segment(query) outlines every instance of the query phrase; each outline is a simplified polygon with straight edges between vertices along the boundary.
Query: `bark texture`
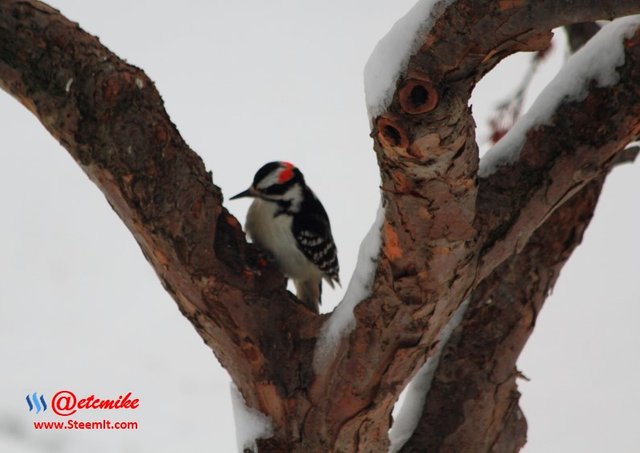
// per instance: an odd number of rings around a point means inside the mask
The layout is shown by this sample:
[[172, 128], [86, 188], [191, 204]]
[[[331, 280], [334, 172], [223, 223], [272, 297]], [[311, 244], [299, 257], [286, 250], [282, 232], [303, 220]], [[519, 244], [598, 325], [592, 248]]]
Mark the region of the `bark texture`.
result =
[[371, 294], [355, 308], [355, 328], [341, 340], [323, 368], [313, 370], [314, 347], [328, 316], [314, 314], [286, 291], [283, 276], [246, 240], [238, 222], [222, 207], [222, 194], [199, 158], [186, 144], [168, 117], [154, 84], [141, 70], [121, 60], [59, 12], [36, 0], [0, 0], [0, 86], [22, 102], [66, 149], [99, 188], [132, 233], [163, 284], [226, 369], [249, 405], [272, 418], [274, 437], [258, 440], [259, 452], [343, 451], [352, 452], [387, 451], [391, 410], [401, 390], [432, 352], [439, 334], [461, 302], [471, 296], [471, 305], [447, 346], [416, 433], [405, 446], [404, 451], [516, 452], [526, 441], [526, 423], [518, 407], [515, 362], [535, 323], [535, 316], [590, 220], [603, 180], [614, 163], [629, 157], [623, 147], [640, 134], [640, 31], [625, 43], [625, 61], [617, 85], [606, 87], [591, 85], [584, 100], [562, 102], [547, 125], [530, 131], [518, 160], [485, 178], [478, 177], [478, 152], [468, 99], [476, 82], [503, 58], [515, 52], [542, 49], [548, 45], [552, 28], [640, 12], [637, 0], [582, 1], [455, 1], [439, 16], [399, 80], [388, 110], [373, 121], [374, 146], [380, 169], [385, 210], [382, 243]]
[[551, 215], [532, 237], [523, 251], [503, 263], [475, 289], [464, 319], [450, 339], [444, 352], [445, 359], [438, 369], [422, 413], [418, 429], [404, 447], [402, 452], [517, 451], [525, 444], [526, 422], [518, 406], [519, 395], [516, 383], [518, 373], [514, 365], [535, 324], [536, 318], [562, 267], [580, 241], [593, 212], [602, 184], [601, 179], [591, 183]]

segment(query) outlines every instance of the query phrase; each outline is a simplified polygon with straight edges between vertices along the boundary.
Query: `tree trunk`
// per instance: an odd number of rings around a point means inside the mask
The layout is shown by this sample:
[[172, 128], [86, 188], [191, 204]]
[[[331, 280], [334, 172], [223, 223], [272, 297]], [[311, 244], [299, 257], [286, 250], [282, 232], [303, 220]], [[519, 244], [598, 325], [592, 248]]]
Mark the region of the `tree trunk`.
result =
[[366, 297], [355, 306], [353, 322], [330, 343], [325, 332], [336, 325], [338, 316], [314, 314], [286, 290], [284, 278], [259, 248], [247, 243], [238, 221], [223, 208], [223, 196], [197, 154], [188, 147], [169, 118], [154, 84], [141, 70], [124, 62], [59, 12], [35, 0], [0, 0], [0, 86], [26, 106], [67, 150], [102, 192], [136, 239], [161, 282], [230, 375], [249, 406], [270, 417], [273, 436], [256, 441], [261, 452], [386, 452], [392, 409], [401, 391], [433, 352], [440, 334], [464, 299], [470, 298], [470, 305], [444, 350], [416, 430], [402, 451], [516, 452], [526, 441], [526, 423], [518, 405], [515, 362], [533, 328], [538, 313], [561, 268], [580, 241], [593, 212], [604, 179], [614, 164], [636, 157], [624, 147], [640, 133], [640, 32], [635, 28], [624, 41], [624, 63], [616, 68], [619, 78], [616, 84], [586, 83], [584, 98], [560, 100], [547, 122], [527, 131], [518, 158], [492, 172], [481, 172], [469, 97], [476, 83], [502, 59], [516, 52], [546, 48], [554, 27], [638, 13], [640, 6], [636, 0], [568, 2], [557, 1], [454, 1], [435, 5], [432, 26], [419, 35], [420, 44], [399, 76], [392, 99], [381, 114], [372, 119], [374, 146], [381, 174], [384, 217], [380, 227], [381, 246]]

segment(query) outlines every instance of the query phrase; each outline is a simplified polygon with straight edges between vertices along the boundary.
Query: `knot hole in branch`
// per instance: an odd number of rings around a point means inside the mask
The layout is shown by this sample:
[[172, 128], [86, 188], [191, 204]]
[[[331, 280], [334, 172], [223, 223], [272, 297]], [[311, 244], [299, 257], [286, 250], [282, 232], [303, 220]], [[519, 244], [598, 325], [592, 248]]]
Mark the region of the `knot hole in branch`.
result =
[[437, 90], [429, 80], [424, 76], [416, 76], [413, 78], [407, 79], [402, 87], [399, 91], [399, 103], [401, 108], [406, 112], [412, 114], [418, 114], [430, 112], [437, 106], [439, 98]]
[[395, 121], [390, 118], [385, 116], [380, 116], [377, 121], [377, 135], [378, 139], [384, 148], [392, 149], [393, 148], [407, 148], [409, 144], [408, 137], [404, 131]]

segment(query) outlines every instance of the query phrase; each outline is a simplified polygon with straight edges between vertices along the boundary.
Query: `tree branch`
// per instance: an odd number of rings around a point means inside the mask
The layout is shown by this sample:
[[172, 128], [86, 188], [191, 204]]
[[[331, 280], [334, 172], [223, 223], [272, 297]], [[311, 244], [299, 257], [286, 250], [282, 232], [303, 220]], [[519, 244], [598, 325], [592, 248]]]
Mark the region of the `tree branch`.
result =
[[[414, 434], [404, 446], [401, 452], [519, 451], [526, 439], [519, 426], [526, 423], [518, 406], [519, 393], [515, 382], [519, 375], [515, 367], [516, 361], [534, 328], [537, 316], [547, 296], [555, 284], [561, 270], [573, 251], [581, 242], [585, 231], [591, 219], [604, 181], [603, 176], [588, 184], [561, 207], [537, 230], [522, 252], [504, 262], [476, 288], [464, 318], [445, 347], [444, 356], [448, 358], [438, 367], [424, 405], [424, 410]], [[495, 449], [497, 442], [511, 447]]]
[[[399, 391], [426, 360], [438, 335], [456, 309], [474, 287], [515, 250], [513, 246], [501, 252], [495, 246], [485, 247], [483, 231], [487, 228], [475, 218], [478, 213], [491, 212], [486, 199], [496, 200], [476, 181], [478, 152], [474, 133], [475, 127], [468, 105], [470, 94], [477, 80], [503, 58], [516, 51], [535, 50], [547, 46], [552, 28], [576, 21], [582, 22], [640, 11], [640, 5], [632, 1], [585, 2], [579, 5], [556, 1], [534, 2], [474, 2], [456, 1], [440, 16], [422, 40], [423, 44], [399, 77], [394, 96], [385, 113], [374, 119], [375, 149], [381, 171], [383, 196], [387, 206], [382, 235], [382, 250], [371, 296], [355, 308], [356, 329], [340, 344], [338, 357], [314, 383], [311, 394], [335, 395], [311, 410], [309, 419], [315, 426], [322, 425], [314, 415], [340, 406], [327, 431], [341, 430], [335, 446], [346, 450], [359, 438], [372, 438], [389, 427], [373, 421], [387, 420]], [[519, 225], [529, 237], [549, 215], [548, 208], [544, 216], [529, 225]], [[506, 210], [512, 215], [519, 212], [521, 199], [515, 199]], [[358, 369], [357, 380], [340, 380], [342, 376], [349, 376]], [[603, 170], [594, 170], [584, 183], [602, 174]], [[609, 157], [625, 145], [615, 144]], [[386, 443], [379, 443], [373, 449], [386, 449]], [[536, 193], [537, 202], [549, 194]], [[455, 36], [455, 31], [464, 32], [465, 37]], [[514, 183], [522, 181], [521, 175], [512, 179]]]
[[130, 230], [165, 287], [231, 376], [249, 404], [272, 415], [284, 417], [287, 411], [276, 394], [295, 394], [311, 376], [300, 372], [300, 364], [294, 360], [287, 366], [283, 366], [280, 353], [309, 360], [320, 319], [302, 306], [286, 291], [283, 276], [254, 247], [247, 245], [239, 223], [223, 208], [221, 190], [214, 185], [201, 160], [186, 144], [169, 118], [153, 82], [139, 69], [124, 62], [100, 44], [99, 40], [85, 32], [54, 9], [34, 0], [1, 0], [0, 5], [0, 85], [33, 112], [47, 129], [69, 152], [89, 177], [102, 191], [110, 204]]
[[[524, 246], [531, 235], [550, 214], [588, 182], [601, 176], [620, 152], [640, 133], [640, 107], [635, 82], [640, 75], [640, 30], [636, 30], [634, 37], [625, 42], [625, 63], [618, 68], [619, 80], [615, 85], [601, 87], [592, 81], [583, 100], [566, 100], [561, 103], [548, 121], [532, 130], [528, 131], [517, 162], [499, 168], [495, 173], [480, 179], [479, 184], [477, 228], [486, 234], [486, 238], [478, 278], [482, 279], [492, 272], [495, 266]], [[598, 124], [598, 128], [590, 127], [594, 121]]]
[[[438, 335], [462, 300], [516, 250], [526, 250], [528, 238], [574, 193], [602, 176], [631, 133], [637, 134], [637, 109], [621, 98], [637, 79], [637, 39], [627, 43], [628, 63], [622, 68], [624, 92], [593, 88], [585, 102], [563, 105], [557, 114], [570, 115], [559, 126], [591, 124], [596, 117], [605, 125], [598, 135], [572, 136], [581, 146], [573, 153], [563, 150], [568, 143], [551, 128], [531, 135], [519, 162], [501, 174], [505, 181], [477, 180], [478, 156], [468, 98], [477, 80], [504, 57], [517, 51], [534, 50], [547, 45], [551, 28], [576, 21], [583, 22], [640, 11], [637, 0], [586, 1], [580, 4], [558, 1], [486, 1], [458, 0], [439, 16], [400, 77], [392, 101], [384, 114], [374, 120], [374, 137], [386, 208], [381, 250], [371, 295], [355, 308], [355, 329], [339, 343], [334, 358], [314, 375], [311, 355], [324, 318], [303, 307], [286, 291], [282, 275], [252, 245], [247, 245], [238, 222], [223, 208], [221, 190], [214, 185], [200, 158], [186, 145], [166, 113], [155, 86], [142, 71], [121, 60], [55, 10], [34, 0], [0, 0], [0, 85], [30, 109], [100, 188], [132, 233], [164, 285], [227, 370], [249, 405], [271, 417], [275, 437], [257, 442], [261, 451], [299, 451], [322, 448], [328, 451], [385, 450], [389, 415], [401, 389], [429, 355]], [[496, 205], [505, 186], [516, 195], [504, 209]], [[538, 155], [533, 149], [549, 145], [551, 150]], [[599, 150], [598, 156], [588, 156], [591, 148]]]
[[[413, 435], [405, 444], [402, 451], [465, 451], [470, 448], [480, 451], [518, 451], [526, 440], [526, 421], [518, 405], [516, 361], [535, 324], [536, 318], [560, 271], [577, 245], [590, 221], [603, 181], [601, 177], [585, 186], [565, 204], [560, 207], [534, 234], [522, 253], [510, 258], [492, 272], [474, 291], [470, 307], [465, 313], [465, 317], [446, 346], [446, 358], [437, 370], [425, 401], [422, 414]], [[634, 160], [640, 150], [635, 146], [617, 153], [609, 168]], [[580, 36], [585, 42], [590, 38], [581, 27]], [[596, 26], [588, 29], [594, 34], [600, 29]]]

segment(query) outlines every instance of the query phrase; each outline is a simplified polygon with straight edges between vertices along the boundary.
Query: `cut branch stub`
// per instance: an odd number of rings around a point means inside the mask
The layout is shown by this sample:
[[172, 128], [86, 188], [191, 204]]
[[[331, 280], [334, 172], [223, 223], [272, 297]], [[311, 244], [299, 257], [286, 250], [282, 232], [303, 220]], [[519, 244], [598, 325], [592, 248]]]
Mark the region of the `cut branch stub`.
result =
[[413, 114], [420, 114], [430, 112], [437, 106], [439, 99], [438, 93], [435, 87], [426, 75], [418, 72], [412, 72], [404, 82], [398, 93], [400, 106], [406, 113]]
[[395, 120], [388, 115], [379, 116], [376, 122], [377, 138], [384, 149], [389, 151], [394, 150], [402, 154], [406, 154], [405, 150], [409, 145], [409, 139], [405, 131], [400, 122]]

